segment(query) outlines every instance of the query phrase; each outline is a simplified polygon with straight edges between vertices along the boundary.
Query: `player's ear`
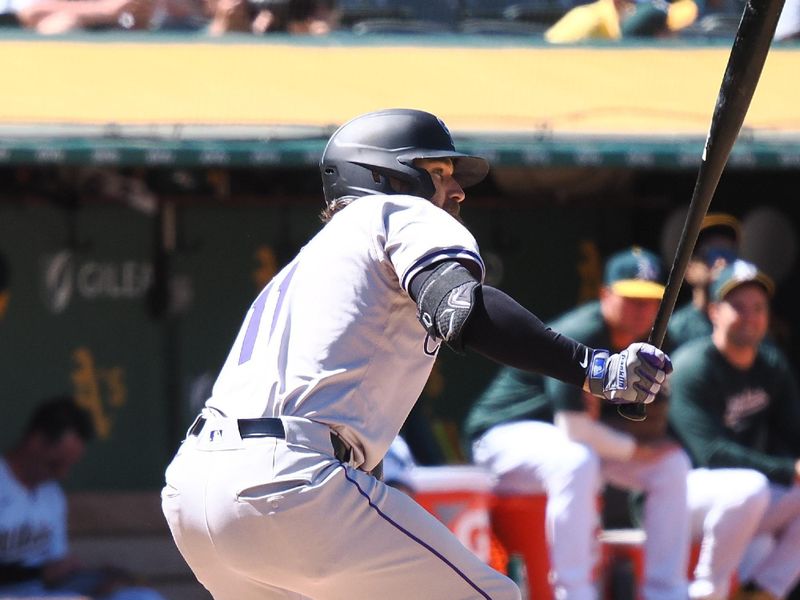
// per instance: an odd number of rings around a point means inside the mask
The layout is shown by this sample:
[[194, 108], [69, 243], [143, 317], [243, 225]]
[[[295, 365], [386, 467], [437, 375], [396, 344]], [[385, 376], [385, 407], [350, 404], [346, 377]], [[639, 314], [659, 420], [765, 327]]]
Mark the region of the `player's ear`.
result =
[[715, 324], [719, 313], [720, 305], [718, 302], [713, 302], [713, 301], [708, 304], [707, 311], [710, 320], [712, 324]]

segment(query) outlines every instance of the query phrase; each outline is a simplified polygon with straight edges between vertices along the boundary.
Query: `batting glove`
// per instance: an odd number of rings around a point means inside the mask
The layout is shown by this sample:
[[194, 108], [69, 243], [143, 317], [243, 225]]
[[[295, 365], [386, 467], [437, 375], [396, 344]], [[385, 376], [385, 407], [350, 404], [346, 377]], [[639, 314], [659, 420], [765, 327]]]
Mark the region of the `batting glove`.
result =
[[672, 372], [672, 364], [668, 356], [662, 351], [654, 346], [644, 343], [635, 343], [619, 353], [613, 354], [601, 349], [594, 350], [589, 367], [589, 389], [592, 394], [618, 404], [639, 402], [647, 404], [653, 402], [668, 374]]

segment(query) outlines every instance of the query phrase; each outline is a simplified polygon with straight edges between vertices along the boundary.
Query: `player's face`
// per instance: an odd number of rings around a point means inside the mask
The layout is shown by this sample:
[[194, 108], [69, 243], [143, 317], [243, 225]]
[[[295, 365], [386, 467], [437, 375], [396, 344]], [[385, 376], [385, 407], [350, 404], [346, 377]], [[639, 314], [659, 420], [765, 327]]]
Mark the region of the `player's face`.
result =
[[433, 204], [449, 213], [457, 219], [460, 211], [460, 204], [465, 198], [464, 191], [454, 177], [454, 166], [451, 159], [416, 159], [414, 165], [427, 171], [431, 177], [435, 191], [430, 200]]
[[758, 284], [748, 284], [737, 287], [725, 297], [724, 301], [711, 305], [710, 316], [714, 326], [715, 334], [733, 346], [754, 348], [759, 345], [767, 333], [769, 322], [769, 299], [763, 288]]
[[631, 298], [618, 295], [604, 287], [601, 297], [603, 314], [609, 328], [624, 337], [633, 341], [645, 339], [653, 326], [660, 302], [660, 299], [653, 299]]
[[85, 450], [85, 442], [75, 432], [67, 431], [58, 441], [50, 442], [42, 438], [38, 446], [38, 455], [36, 463], [37, 472], [35, 476], [38, 481], [55, 480], [62, 480], [66, 478], [74, 466], [83, 457]]

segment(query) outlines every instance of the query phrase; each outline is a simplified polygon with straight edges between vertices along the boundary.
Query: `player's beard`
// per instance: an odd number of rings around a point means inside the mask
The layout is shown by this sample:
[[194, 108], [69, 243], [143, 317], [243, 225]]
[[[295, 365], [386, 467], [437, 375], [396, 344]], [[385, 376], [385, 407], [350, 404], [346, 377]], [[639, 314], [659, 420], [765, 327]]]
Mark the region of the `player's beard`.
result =
[[464, 222], [460, 215], [460, 203], [456, 202], [447, 202], [443, 208], [444, 210], [460, 223], [464, 225]]

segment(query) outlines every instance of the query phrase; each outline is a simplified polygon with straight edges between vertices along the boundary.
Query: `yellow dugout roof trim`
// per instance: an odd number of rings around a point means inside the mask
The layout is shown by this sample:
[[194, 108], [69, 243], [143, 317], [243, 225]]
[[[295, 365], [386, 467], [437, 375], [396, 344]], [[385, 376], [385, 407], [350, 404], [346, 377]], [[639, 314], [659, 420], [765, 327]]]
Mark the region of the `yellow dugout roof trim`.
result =
[[[623, 46], [615, 47], [524, 47], [308, 45], [271, 43], [89, 42], [67, 39], [42, 41], [0, 39], [0, 53], [4, 58], [4, 91], [0, 125], [42, 123], [117, 124], [302, 125], [326, 127], [344, 122], [356, 114], [392, 106], [421, 108], [441, 115], [453, 131], [470, 132], [643, 135], [705, 135], [729, 53], [728, 47]], [[772, 48], [743, 128], [778, 134], [800, 135], [800, 103], [794, 101], [799, 48]]]

